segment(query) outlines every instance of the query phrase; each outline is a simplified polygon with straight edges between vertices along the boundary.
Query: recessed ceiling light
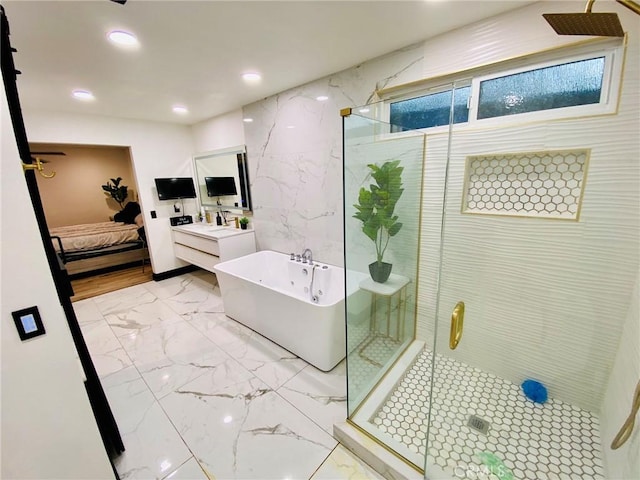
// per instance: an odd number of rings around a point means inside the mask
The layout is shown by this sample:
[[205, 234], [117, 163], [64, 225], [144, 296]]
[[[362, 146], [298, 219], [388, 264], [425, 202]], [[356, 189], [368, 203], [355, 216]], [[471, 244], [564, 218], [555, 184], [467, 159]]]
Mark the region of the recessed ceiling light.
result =
[[95, 98], [91, 91], [76, 89], [78, 90], [73, 90], [72, 95], [74, 98], [87, 101], [96, 99]]
[[180, 105], [176, 105], [172, 107], [173, 112], [179, 114], [186, 114], [188, 113], [188, 109], [184, 106]]
[[247, 72], [242, 75], [243, 80], [249, 83], [256, 83], [260, 81], [261, 79], [261, 75], [257, 73], [253, 72]]
[[363, 113], [367, 113], [371, 110], [368, 108], [362, 108], [358, 110], [360, 111], [358, 112]]
[[316, 100], [319, 101], [325, 101], [329, 99], [329, 97], [324, 95], [323, 95], [316, 97]]
[[289, 129], [293, 129], [296, 127], [293, 125], [289, 125], [285, 128]]
[[246, 123], [250, 123], [253, 122], [253, 118], [245, 118], [242, 120]]
[[120, 46], [131, 47], [140, 45], [135, 35], [129, 32], [124, 31], [120, 30], [114, 30], [109, 32], [107, 36], [110, 41]]

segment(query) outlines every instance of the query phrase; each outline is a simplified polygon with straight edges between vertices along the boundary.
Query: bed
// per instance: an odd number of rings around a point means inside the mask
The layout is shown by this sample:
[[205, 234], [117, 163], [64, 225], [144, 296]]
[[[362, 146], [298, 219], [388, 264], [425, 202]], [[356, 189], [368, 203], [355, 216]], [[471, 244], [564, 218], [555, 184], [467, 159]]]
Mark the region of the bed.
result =
[[[55, 249], [64, 264], [68, 274], [72, 276], [107, 269], [111, 269], [135, 262], [140, 262], [143, 268], [148, 255], [144, 230], [142, 223], [142, 216], [138, 213], [135, 217], [123, 218], [129, 222], [121, 221], [112, 221], [88, 224], [83, 224], [51, 228], [50, 235]], [[115, 215], [114, 220], [121, 220], [122, 216]]]

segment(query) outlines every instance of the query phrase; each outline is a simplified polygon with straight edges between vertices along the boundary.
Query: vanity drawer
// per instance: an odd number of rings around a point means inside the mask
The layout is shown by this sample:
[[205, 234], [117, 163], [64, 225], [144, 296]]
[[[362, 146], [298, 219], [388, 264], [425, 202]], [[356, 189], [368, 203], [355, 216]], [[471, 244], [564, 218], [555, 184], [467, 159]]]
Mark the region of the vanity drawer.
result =
[[188, 262], [198, 266], [209, 271], [213, 271], [213, 267], [220, 262], [219, 257], [176, 243], [174, 245], [174, 252], [177, 257]]
[[218, 241], [214, 239], [207, 239], [196, 235], [192, 235], [177, 231], [174, 231], [174, 241], [176, 246], [183, 245], [211, 254], [219, 256], [220, 255]]

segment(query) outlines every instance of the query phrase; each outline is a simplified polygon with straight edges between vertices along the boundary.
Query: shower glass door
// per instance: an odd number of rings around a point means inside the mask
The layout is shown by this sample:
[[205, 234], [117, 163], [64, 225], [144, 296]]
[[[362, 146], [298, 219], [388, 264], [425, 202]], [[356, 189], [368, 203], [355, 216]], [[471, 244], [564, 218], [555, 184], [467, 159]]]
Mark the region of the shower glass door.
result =
[[[449, 478], [495, 478], [506, 479], [577, 478], [603, 478], [598, 415], [628, 305], [629, 289], [637, 272], [639, 219], [637, 135], [620, 136], [627, 127], [617, 116], [595, 121], [591, 118], [576, 118], [554, 123], [509, 121], [495, 127], [483, 128], [454, 124], [449, 135], [431, 135], [427, 137], [421, 249], [439, 242], [439, 262], [420, 267], [421, 300], [417, 330], [419, 337], [432, 339], [432, 357], [428, 352], [416, 363], [432, 373], [424, 384], [431, 402], [425, 466], [426, 478], [446, 472]], [[438, 193], [445, 184], [442, 217], [438, 216]], [[446, 169], [429, 163], [447, 157]], [[434, 275], [440, 277], [436, 287], [428, 286]]]
[[[369, 117], [377, 114], [378, 104], [355, 108], [343, 118], [346, 300], [348, 410], [350, 420], [365, 429], [373, 428], [369, 414], [355, 415], [366, 399], [371, 397], [374, 388], [385, 376], [391, 367], [415, 337], [416, 299], [418, 268], [421, 188], [424, 148], [424, 136], [413, 132], [408, 136], [398, 135], [401, 129]], [[374, 280], [372, 271], [379, 259], [392, 267], [388, 279], [383, 283]], [[381, 201], [394, 205], [385, 213], [378, 208]]]

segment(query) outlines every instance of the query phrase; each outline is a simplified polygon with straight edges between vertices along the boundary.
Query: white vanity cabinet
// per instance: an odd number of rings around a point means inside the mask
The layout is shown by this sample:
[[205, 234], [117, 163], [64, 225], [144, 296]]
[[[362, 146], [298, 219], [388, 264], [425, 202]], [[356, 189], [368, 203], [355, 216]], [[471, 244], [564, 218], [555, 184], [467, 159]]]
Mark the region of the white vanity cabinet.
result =
[[244, 230], [205, 224], [191, 224], [172, 227], [173, 246], [176, 257], [209, 271], [213, 272], [213, 267], [218, 263], [256, 252], [255, 237], [253, 230]]

